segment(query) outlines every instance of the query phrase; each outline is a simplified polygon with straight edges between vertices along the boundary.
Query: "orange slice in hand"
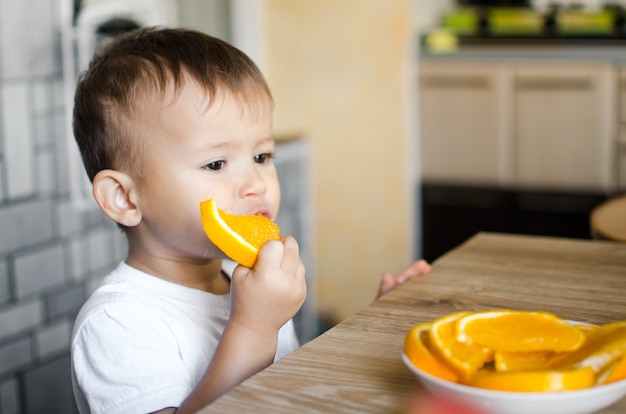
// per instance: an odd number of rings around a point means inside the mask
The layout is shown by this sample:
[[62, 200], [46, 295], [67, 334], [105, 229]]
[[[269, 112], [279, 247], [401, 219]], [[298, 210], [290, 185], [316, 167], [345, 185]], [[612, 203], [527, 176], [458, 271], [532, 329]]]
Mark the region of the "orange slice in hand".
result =
[[413, 327], [405, 337], [404, 348], [405, 353], [411, 362], [419, 369], [429, 374], [444, 380], [454, 382], [458, 382], [458, 376], [441, 361], [430, 352], [429, 345], [429, 337], [428, 333], [431, 325], [430, 323], [422, 323]]
[[585, 333], [553, 314], [546, 312], [540, 312], [505, 310], [493, 310], [473, 313], [458, 319], [456, 326], [457, 332], [457, 340], [469, 344], [474, 344], [490, 348], [500, 352], [520, 352], [543, 351], [563, 352], [577, 350], [584, 344], [586, 337]]
[[463, 343], [456, 340], [456, 325], [457, 319], [472, 313], [469, 312], [456, 312], [451, 314], [441, 317], [432, 322], [429, 332], [429, 339], [432, 352], [438, 357], [446, 362], [459, 376], [461, 381], [465, 382], [487, 362], [491, 361], [493, 357], [493, 350], [474, 344]]
[[567, 370], [556, 370], [503, 372], [479, 372], [472, 378], [468, 384], [475, 387], [493, 390], [513, 392], [555, 392], [577, 390], [583, 389], [591, 387], [595, 384], [595, 372], [589, 367]]
[[251, 267], [255, 264], [259, 250], [263, 244], [270, 240], [278, 240], [280, 236], [280, 229], [274, 222], [260, 215], [232, 215], [218, 208], [213, 199], [200, 202], [200, 208], [204, 231], [210, 240], [231, 259], [247, 267]]

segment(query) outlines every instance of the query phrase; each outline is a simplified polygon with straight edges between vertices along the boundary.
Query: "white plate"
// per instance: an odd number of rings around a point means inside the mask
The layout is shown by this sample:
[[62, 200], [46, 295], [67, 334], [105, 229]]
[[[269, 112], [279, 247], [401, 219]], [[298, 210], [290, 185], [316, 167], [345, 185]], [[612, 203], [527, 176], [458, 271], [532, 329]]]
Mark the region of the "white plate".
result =
[[549, 393], [506, 392], [482, 389], [446, 381], [425, 373], [414, 366], [404, 353], [402, 357], [405, 364], [418, 378], [425, 388], [434, 395], [438, 397], [463, 401], [494, 414], [588, 414], [609, 406], [622, 398], [626, 393], [626, 379], [610, 384], [597, 386], [583, 390]]
[[[426, 389], [436, 396], [464, 401], [479, 408], [484, 409], [490, 414], [589, 414], [607, 407], [616, 402], [626, 395], [626, 380], [576, 391], [538, 393], [520, 392], [507, 392], [483, 389], [450, 382], [440, 379], [422, 371], [415, 367], [404, 353], [402, 357], [405, 364], [415, 374]], [[571, 325], [589, 325], [588, 323], [569, 320], [565, 321]]]

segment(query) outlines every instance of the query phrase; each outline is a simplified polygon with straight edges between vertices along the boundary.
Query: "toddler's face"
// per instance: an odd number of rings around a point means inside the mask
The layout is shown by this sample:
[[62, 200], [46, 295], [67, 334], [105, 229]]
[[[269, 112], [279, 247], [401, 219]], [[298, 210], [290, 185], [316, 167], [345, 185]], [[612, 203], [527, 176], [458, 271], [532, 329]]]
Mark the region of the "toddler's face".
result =
[[248, 105], [229, 92], [219, 95], [207, 110], [207, 98], [200, 88], [188, 81], [177, 100], [164, 102], [160, 111], [146, 111], [141, 121], [146, 144], [144, 148], [143, 169], [137, 187], [142, 216], [141, 233], [143, 241], [159, 247], [164, 254], [190, 258], [224, 257], [208, 240], [203, 231], [199, 210], [200, 201], [211, 198], [215, 199], [219, 207], [235, 214], [261, 214], [274, 220], [279, 210], [280, 190], [272, 155], [275, 147], [272, 125], [272, 106], [268, 97], [253, 98]]

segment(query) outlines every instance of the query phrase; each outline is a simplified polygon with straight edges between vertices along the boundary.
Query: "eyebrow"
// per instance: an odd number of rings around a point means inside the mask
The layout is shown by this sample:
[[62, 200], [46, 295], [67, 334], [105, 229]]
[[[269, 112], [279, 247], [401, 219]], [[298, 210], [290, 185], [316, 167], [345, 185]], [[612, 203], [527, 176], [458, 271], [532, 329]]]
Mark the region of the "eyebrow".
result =
[[[256, 145], [275, 144], [276, 141], [274, 133], [263, 136], [257, 139]], [[232, 146], [233, 144], [232, 140], [226, 139], [216, 144], [211, 145], [211, 150], [217, 150], [226, 149]]]
[[264, 137], [258, 142], [263, 143], [267, 143], [272, 142], [270, 143], [275, 143], [276, 139], [274, 134], [272, 132], [271, 134]]

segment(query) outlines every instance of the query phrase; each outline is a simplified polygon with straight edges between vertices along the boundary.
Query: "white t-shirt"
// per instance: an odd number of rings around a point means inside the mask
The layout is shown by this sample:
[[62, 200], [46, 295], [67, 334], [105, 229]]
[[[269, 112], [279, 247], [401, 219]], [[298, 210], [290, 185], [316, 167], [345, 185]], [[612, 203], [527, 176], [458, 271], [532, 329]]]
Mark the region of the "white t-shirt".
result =
[[[75, 397], [80, 413], [146, 413], [169, 407], [178, 407], [193, 389], [207, 368], [230, 314], [230, 295], [216, 295], [172, 283], [144, 273], [122, 262], [102, 283], [81, 309], [76, 319], [72, 336], [72, 379]], [[299, 347], [292, 320], [280, 329], [275, 361]], [[233, 266], [224, 269], [230, 276]]]

